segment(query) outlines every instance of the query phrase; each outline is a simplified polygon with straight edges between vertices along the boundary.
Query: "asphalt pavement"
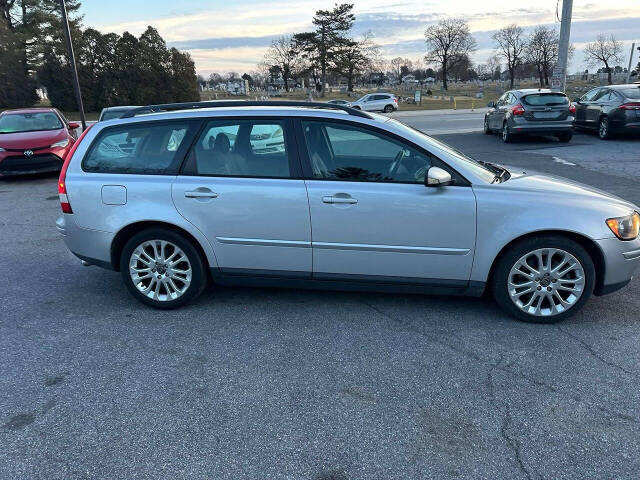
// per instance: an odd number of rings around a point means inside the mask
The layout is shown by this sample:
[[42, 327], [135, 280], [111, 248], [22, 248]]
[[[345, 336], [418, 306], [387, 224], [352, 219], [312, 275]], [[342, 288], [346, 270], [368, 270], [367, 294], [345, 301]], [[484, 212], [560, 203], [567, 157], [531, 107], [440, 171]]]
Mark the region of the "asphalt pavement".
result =
[[[640, 462], [640, 282], [636, 279], [623, 291], [591, 300], [573, 319], [557, 325], [531, 325], [514, 321], [487, 299], [428, 296], [212, 287], [191, 306], [164, 313], [141, 306], [127, 293], [118, 273], [83, 266], [66, 250], [54, 227], [59, 208], [54, 175], [0, 181], [0, 393], [0, 479], [335, 479], [637, 479]], [[577, 135], [569, 146], [550, 139], [527, 140], [504, 146], [498, 137], [475, 132], [449, 134], [438, 137], [468, 154], [521, 168], [551, 172], [588, 183], [639, 203], [640, 159], [638, 139], [602, 142], [593, 136]], [[415, 116], [403, 121], [441, 124], [443, 118]]]

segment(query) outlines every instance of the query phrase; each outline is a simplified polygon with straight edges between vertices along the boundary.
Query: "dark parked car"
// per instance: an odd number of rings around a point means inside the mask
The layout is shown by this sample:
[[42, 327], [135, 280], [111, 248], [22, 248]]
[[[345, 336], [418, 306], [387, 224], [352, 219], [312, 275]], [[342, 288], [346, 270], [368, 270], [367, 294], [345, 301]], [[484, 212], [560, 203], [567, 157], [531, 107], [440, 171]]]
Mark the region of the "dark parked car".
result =
[[136, 108], [140, 108], [137, 106], [117, 106], [113, 107], [107, 107], [102, 110], [98, 121], [103, 121], [122, 118], [127, 112]]
[[508, 144], [515, 136], [526, 135], [550, 135], [555, 136], [562, 142], [568, 142], [572, 139], [575, 109], [566, 95], [546, 89], [524, 89], [505, 92], [497, 101], [488, 103], [490, 110], [485, 114], [484, 123], [484, 133], [489, 134], [496, 132], [501, 132], [503, 141]]
[[73, 145], [76, 139], [75, 129], [80, 128], [76, 122], [68, 122], [56, 108], [28, 108], [27, 109], [9, 110], [0, 113], [0, 176], [56, 171], [60, 170], [67, 153]]
[[588, 129], [597, 131], [600, 139], [608, 139], [617, 133], [640, 133], [640, 84], [627, 84], [625, 85], [615, 85], [594, 88], [575, 101], [576, 105], [576, 127]]

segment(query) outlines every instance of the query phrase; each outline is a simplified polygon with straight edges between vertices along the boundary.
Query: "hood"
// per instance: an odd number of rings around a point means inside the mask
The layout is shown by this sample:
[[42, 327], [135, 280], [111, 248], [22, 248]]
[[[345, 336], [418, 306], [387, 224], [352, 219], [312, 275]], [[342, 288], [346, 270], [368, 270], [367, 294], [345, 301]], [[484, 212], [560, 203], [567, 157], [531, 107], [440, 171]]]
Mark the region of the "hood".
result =
[[566, 178], [534, 172], [524, 172], [516, 167], [506, 167], [509, 171], [511, 175], [510, 179], [499, 186], [508, 189], [536, 193], [551, 197], [568, 197], [576, 199], [580, 199], [584, 202], [595, 202], [605, 204], [609, 207], [617, 207], [626, 214], [630, 213], [634, 210], [638, 210], [637, 206], [630, 202], [604, 191]]
[[20, 150], [47, 147], [56, 142], [68, 137], [65, 128], [56, 130], [37, 131], [14, 133], [4, 133], [0, 134], [0, 147], [7, 149], [11, 149]]

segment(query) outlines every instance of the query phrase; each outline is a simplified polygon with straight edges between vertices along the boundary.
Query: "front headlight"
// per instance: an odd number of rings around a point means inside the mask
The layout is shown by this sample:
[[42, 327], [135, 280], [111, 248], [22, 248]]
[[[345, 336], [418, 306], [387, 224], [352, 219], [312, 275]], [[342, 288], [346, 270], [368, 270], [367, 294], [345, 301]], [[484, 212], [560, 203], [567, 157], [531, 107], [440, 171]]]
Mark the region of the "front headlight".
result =
[[606, 219], [606, 222], [613, 233], [621, 240], [633, 240], [637, 238], [640, 230], [640, 213], [635, 212], [629, 216]]
[[66, 147], [69, 143], [69, 141], [68, 139], [64, 139], [51, 145], [51, 148], [62, 148]]
[[4, 148], [0, 147], [0, 152], [2, 152], [6, 151]]

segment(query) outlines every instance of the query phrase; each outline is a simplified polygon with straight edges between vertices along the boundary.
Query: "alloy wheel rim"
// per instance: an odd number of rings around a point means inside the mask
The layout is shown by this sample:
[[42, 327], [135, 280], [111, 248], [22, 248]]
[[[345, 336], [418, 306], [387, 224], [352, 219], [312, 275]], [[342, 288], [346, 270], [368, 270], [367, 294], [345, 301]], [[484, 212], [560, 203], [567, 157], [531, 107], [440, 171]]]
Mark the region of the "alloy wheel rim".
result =
[[608, 128], [608, 124], [607, 120], [602, 120], [600, 123], [600, 127], [599, 132], [601, 137], [603, 138], [606, 136]]
[[503, 127], [502, 136], [504, 141], [505, 140], [508, 138], [508, 128], [506, 124]]
[[175, 300], [183, 295], [188, 290], [192, 280], [192, 267], [185, 252], [172, 242], [157, 239], [146, 241], [137, 246], [131, 255], [129, 263], [129, 273], [134, 285], [139, 292], [153, 300], [164, 302]]
[[524, 255], [514, 264], [509, 273], [507, 286], [509, 295], [514, 304], [523, 312], [533, 316], [553, 316], [558, 315], [572, 308], [582, 296], [586, 284], [584, 268], [575, 256], [566, 251], [555, 248], [542, 248], [530, 252]]

